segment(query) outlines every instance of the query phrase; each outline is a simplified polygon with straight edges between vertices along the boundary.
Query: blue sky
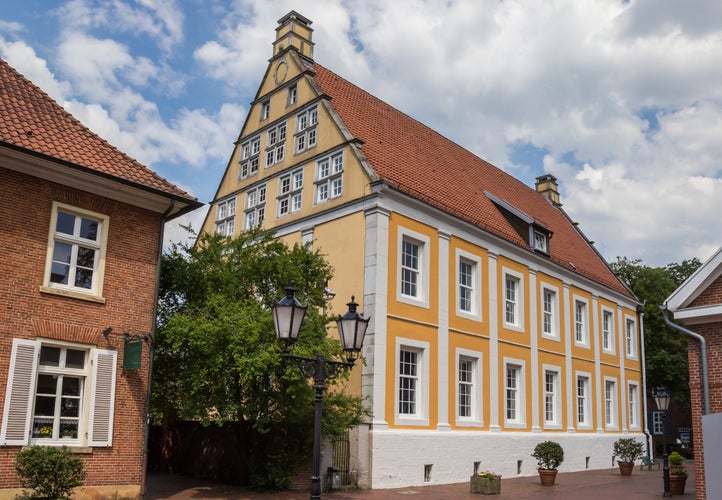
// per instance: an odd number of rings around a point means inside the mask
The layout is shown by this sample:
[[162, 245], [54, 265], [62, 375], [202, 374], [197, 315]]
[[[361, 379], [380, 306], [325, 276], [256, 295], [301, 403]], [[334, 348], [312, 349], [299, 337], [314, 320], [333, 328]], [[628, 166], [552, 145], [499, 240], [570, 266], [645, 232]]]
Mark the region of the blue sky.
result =
[[[694, 257], [706, 260], [722, 243], [722, 47], [722, 3], [717, 0], [690, 0], [678, 2], [604, 0], [532, 2], [508, 0], [309, 0], [297, 1], [273, 0], [28, 0], [6, 3], [0, 13], [0, 56], [58, 101], [97, 134], [204, 201], [211, 201], [271, 54], [277, 20], [293, 8], [314, 22], [315, 60], [532, 186], [536, 176], [550, 172], [559, 179], [563, 207], [609, 261], [621, 256], [640, 259], [648, 265], [662, 265]], [[201, 210], [182, 220], [198, 228], [205, 212]], [[168, 239], [180, 238], [182, 233], [175, 222], [167, 228]]]

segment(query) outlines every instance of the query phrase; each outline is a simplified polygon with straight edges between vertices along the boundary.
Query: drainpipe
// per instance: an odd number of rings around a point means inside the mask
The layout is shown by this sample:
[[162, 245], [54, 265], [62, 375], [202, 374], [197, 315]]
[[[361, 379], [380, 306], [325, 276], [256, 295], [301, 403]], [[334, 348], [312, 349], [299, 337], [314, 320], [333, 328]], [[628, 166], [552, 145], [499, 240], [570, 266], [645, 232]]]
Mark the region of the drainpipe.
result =
[[669, 312], [666, 303], [660, 306], [663, 312], [665, 323], [671, 327], [689, 336], [694, 338], [700, 342], [701, 361], [702, 365], [703, 387], [704, 409], [704, 415], [710, 414], [709, 391], [709, 383], [707, 359], [706, 339], [701, 335], [674, 323], [669, 318]]
[[637, 306], [637, 310], [640, 326], [640, 342], [641, 364], [642, 384], [644, 397], [641, 398], [643, 402], [644, 428], [644, 433], [646, 437], [646, 442], [647, 456], [652, 457], [650, 441], [652, 441], [652, 437], [649, 431], [648, 418], [646, 374], [646, 352], [644, 348], [645, 344], [644, 323], [644, 306], [641, 304]]

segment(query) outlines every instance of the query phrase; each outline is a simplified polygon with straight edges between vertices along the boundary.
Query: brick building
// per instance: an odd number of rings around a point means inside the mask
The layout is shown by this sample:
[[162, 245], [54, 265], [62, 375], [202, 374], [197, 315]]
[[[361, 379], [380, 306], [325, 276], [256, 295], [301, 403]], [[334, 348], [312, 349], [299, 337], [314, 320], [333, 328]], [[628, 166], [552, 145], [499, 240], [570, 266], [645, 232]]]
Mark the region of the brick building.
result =
[[[719, 474], [719, 460], [721, 455], [722, 395], [722, 304], [722, 247], [674, 292], [670, 296], [665, 303], [666, 310], [671, 313], [674, 319], [684, 324], [688, 335], [688, 354], [693, 427], [692, 428], [695, 464], [696, 495], [698, 499], [719, 498], [722, 493], [722, 479]], [[706, 364], [702, 359], [703, 350], [700, 339], [691, 334], [695, 334], [704, 340], [706, 353]], [[712, 438], [716, 441], [707, 442], [707, 438]]]
[[[92, 133], [51, 98], [0, 59], [0, 196], [4, 200], [0, 212], [0, 246], [3, 250], [0, 266], [0, 403], [0, 498], [13, 498], [19, 487], [14, 468], [15, 454], [27, 445], [67, 446], [82, 457], [87, 471], [85, 494], [92, 497], [137, 498], [141, 494], [143, 479], [145, 416], [147, 409], [150, 336], [153, 331], [158, 262], [164, 222], [199, 206], [197, 200]], [[125, 339], [141, 341], [140, 367], [124, 366]]]

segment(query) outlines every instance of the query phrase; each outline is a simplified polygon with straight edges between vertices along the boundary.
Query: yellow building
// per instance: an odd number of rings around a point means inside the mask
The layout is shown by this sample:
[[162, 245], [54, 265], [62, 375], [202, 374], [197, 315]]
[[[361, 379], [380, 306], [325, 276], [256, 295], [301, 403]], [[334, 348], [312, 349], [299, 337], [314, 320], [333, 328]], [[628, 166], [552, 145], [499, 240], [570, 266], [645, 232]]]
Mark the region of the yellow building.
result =
[[269, 65], [245, 121], [202, 230], [232, 235], [259, 224], [289, 241], [308, 243], [321, 250], [334, 268], [332, 313], [344, 312], [349, 297], [354, 294], [371, 321], [364, 346], [365, 365], [354, 369], [349, 388], [365, 396], [373, 415], [369, 422], [352, 432], [349, 471], [363, 487], [380, 488], [465, 481], [476, 470], [490, 469], [507, 477], [536, 474], [536, 462], [530, 455], [537, 442], [552, 438], [566, 449], [562, 471], [613, 467], [612, 445], [623, 434], [644, 438], [644, 387], [641, 325], [635, 297], [618, 279], [561, 207], [555, 177], [541, 176], [534, 190], [314, 61], [311, 21], [293, 11], [280, 19]]

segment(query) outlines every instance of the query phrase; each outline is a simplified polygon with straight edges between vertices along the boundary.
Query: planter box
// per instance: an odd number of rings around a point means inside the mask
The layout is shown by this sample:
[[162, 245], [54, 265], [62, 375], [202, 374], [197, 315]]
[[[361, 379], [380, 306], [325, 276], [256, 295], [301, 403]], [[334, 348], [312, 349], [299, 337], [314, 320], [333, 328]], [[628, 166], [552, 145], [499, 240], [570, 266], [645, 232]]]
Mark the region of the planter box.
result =
[[495, 476], [491, 478], [475, 476], [470, 476], [470, 493], [489, 494], [499, 494], [501, 490], [501, 476]]

